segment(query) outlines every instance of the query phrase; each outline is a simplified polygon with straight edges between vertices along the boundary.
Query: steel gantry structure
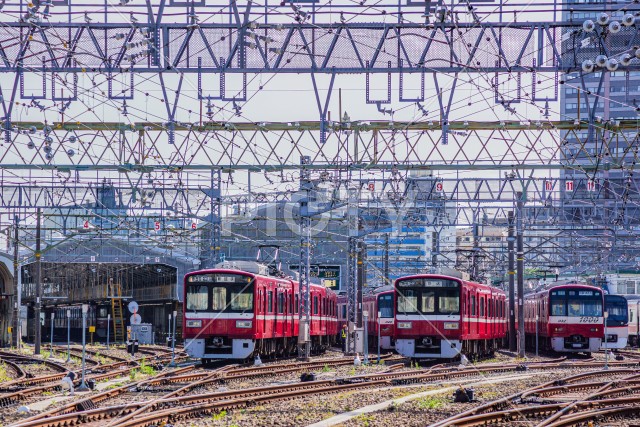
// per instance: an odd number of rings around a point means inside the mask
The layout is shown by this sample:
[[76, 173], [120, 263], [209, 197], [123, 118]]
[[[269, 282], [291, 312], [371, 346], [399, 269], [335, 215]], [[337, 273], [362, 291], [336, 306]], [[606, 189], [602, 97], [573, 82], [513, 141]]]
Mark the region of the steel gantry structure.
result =
[[[344, 3], [338, 11], [321, 1], [283, 5], [269, 1], [212, 5], [203, 0], [183, 2], [171, 0], [99, 5], [73, 0], [35, 1], [30, 5], [8, 0], [0, 14], [0, 96], [3, 132], [0, 169], [0, 227], [13, 227], [17, 221], [29, 222], [38, 208], [59, 219], [62, 234], [77, 231], [79, 221], [90, 223], [89, 231], [105, 234], [153, 229], [158, 245], [198, 240], [201, 265], [214, 265], [221, 257], [226, 207], [280, 201], [299, 205], [300, 277], [304, 297], [301, 321], [309, 317], [309, 267], [312, 256], [312, 219], [326, 212], [346, 208], [349, 225], [349, 320], [360, 323], [357, 302], [364, 236], [383, 230], [399, 230], [406, 221], [429, 227], [494, 225], [507, 228], [509, 215], [520, 201], [516, 221], [538, 240], [523, 244], [528, 264], [576, 269], [586, 265], [582, 258], [597, 252], [600, 265], [636, 265], [630, 243], [640, 224], [638, 180], [633, 179], [637, 157], [638, 122], [635, 118], [597, 117], [609, 73], [628, 73], [640, 71], [636, 14], [640, 9], [634, 3], [591, 7], [608, 14], [595, 22], [558, 16], [564, 8], [559, 0], [530, 5], [455, 1]], [[246, 113], [272, 79], [297, 74], [309, 75], [315, 119], [304, 116], [274, 120], [272, 113]], [[352, 74], [363, 75], [364, 104], [376, 107], [369, 118], [352, 119], [340, 108], [332, 121], [330, 107], [337, 84]], [[556, 108], [561, 87], [570, 87], [583, 97], [574, 117], [560, 116]], [[161, 224], [168, 216], [183, 223], [183, 230], [167, 230]], [[101, 193], [106, 186], [117, 196], [116, 204], [105, 205]], [[479, 239], [475, 238], [472, 271], [478, 272]], [[309, 340], [300, 336], [300, 356], [309, 356]], [[599, 82], [594, 88], [583, 76], [599, 72]], [[558, 244], [559, 235], [576, 240], [573, 246]], [[506, 268], [506, 254], [492, 265]], [[230, 82], [240, 80], [240, 88], [230, 89]], [[475, 116], [469, 110], [484, 110], [488, 114]], [[402, 112], [410, 104], [414, 114]]]

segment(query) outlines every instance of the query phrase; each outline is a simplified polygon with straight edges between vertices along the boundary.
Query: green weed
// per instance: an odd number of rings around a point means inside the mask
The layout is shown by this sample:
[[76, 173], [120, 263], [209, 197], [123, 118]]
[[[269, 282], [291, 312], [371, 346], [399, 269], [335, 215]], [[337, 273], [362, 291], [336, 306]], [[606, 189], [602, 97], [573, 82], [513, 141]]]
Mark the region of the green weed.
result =
[[221, 420], [225, 418], [227, 414], [227, 412], [226, 410], [222, 410], [221, 412], [212, 415], [212, 419], [213, 421], [217, 421]]
[[5, 382], [7, 382], [11, 380], [7, 372], [7, 368], [5, 363], [3, 362], [1, 363], [0, 364], [0, 383]]
[[447, 402], [445, 398], [441, 396], [429, 396], [418, 400], [417, 405], [420, 409], [429, 410], [439, 409], [445, 406], [446, 402]]
[[375, 418], [373, 415], [363, 414], [362, 414], [354, 418], [360, 426], [361, 425], [364, 427], [369, 427], [371, 422], [373, 422]]
[[322, 372], [326, 372], [325, 373], [330, 371], [330, 366], [329, 368], [328, 364], [325, 364], [323, 368], [322, 367]]
[[156, 373], [155, 369], [152, 366], [146, 365], [145, 360], [146, 359], [142, 359], [141, 361], [140, 368], [140, 372], [144, 375], [154, 376]]

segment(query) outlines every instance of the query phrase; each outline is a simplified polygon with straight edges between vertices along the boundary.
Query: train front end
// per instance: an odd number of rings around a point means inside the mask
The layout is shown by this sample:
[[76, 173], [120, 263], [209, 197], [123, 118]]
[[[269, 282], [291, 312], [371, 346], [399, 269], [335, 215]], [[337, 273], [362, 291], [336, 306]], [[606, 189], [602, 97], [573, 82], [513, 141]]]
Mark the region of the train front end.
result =
[[452, 359], [458, 356], [462, 348], [461, 333], [460, 302], [461, 283], [458, 279], [444, 276], [412, 276], [399, 279], [395, 282], [396, 302], [396, 312], [395, 316], [396, 330], [396, 340], [395, 347], [397, 352], [404, 356], [417, 359], [438, 358]]
[[599, 288], [583, 285], [564, 285], [549, 289], [549, 312], [548, 329], [552, 350], [559, 352], [594, 352], [599, 350], [604, 335], [603, 294]]
[[255, 330], [256, 326], [254, 310], [254, 275], [250, 273], [221, 269], [219, 270], [207, 270], [189, 273], [185, 276], [184, 287], [184, 305], [183, 328], [185, 351], [192, 357], [204, 360], [215, 359], [248, 359], [255, 351]]
[[603, 341], [602, 349], [623, 349], [627, 346], [629, 334], [629, 316], [627, 299], [620, 295], [605, 295], [605, 311], [608, 315], [606, 322], [607, 327], [605, 331], [606, 335], [606, 345]]

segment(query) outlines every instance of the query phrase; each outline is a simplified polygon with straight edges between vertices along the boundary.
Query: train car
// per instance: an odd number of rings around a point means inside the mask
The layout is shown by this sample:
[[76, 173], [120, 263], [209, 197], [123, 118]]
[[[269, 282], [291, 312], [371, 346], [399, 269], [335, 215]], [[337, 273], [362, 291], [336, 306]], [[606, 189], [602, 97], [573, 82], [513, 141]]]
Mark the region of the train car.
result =
[[502, 290], [482, 284], [444, 275], [426, 274], [405, 277], [397, 279], [394, 286], [395, 302], [395, 347], [397, 352], [406, 357], [419, 359], [434, 358], [453, 359], [462, 354], [472, 357], [490, 354], [498, 347], [506, 332], [506, 295]]
[[[604, 299], [605, 307], [605, 311], [608, 315], [606, 321], [606, 349], [622, 349], [627, 346], [629, 333], [629, 315], [627, 299], [621, 295], [617, 295], [605, 294]], [[603, 340], [602, 349], [605, 349], [605, 344]]]
[[[51, 339], [51, 315], [53, 312], [54, 318], [53, 325], [54, 341], [59, 342], [67, 342], [68, 324], [71, 341], [81, 341], [82, 337], [82, 306], [78, 304], [74, 305], [70, 305], [60, 304], [60, 305], [44, 307], [42, 310], [42, 338], [45, 342]], [[106, 341], [108, 315], [111, 311], [111, 307], [109, 303], [93, 303], [89, 305], [87, 315], [87, 327], [91, 326], [95, 326], [94, 341]], [[113, 327], [110, 332], [113, 338]], [[86, 338], [89, 339], [89, 333]]]
[[363, 309], [369, 313], [367, 327], [369, 338], [369, 342], [373, 348], [377, 348], [379, 335], [380, 339], [380, 348], [383, 350], [392, 350], [395, 346], [395, 340], [394, 335], [395, 331], [394, 318], [394, 293], [393, 289], [386, 289], [388, 290], [378, 291], [373, 294], [363, 297]]
[[[380, 336], [380, 346], [381, 350], [393, 350], [395, 343], [394, 334], [395, 330], [394, 323], [394, 290], [387, 287], [384, 289], [376, 290], [375, 292], [363, 295], [363, 310], [368, 312], [367, 332], [369, 345], [372, 349], [376, 349], [378, 344], [378, 336]], [[347, 298], [345, 294], [338, 297], [338, 321], [339, 325], [344, 325], [348, 323], [347, 308]]]
[[[184, 302], [183, 331], [185, 351], [192, 357], [205, 361], [213, 359], [237, 359], [242, 360], [257, 356], [284, 356], [294, 353], [297, 348], [301, 299], [299, 283], [288, 278], [269, 276], [259, 270], [216, 268], [188, 273], [184, 280]], [[312, 352], [317, 353], [325, 350], [334, 342], [337, 332], [337, 296], [332, 290], [316, 285], [310, 285], [311, 321], [309, 326]]]
[[604, 302], [603, 291], [599, 288], [579, 283], [569, 283], [560, 285], [553, 285], [539, 292], [529, 294], [525, 296], [524, 312], [525, 322], [525, 337], [528, 348], [535, 348], [535, 341], [537, 336], [539, 348], [563, 353], [580, 352], [590, 353], [599, 350], [604, 334], [604, 319], [603, 312]]
[[640, 329], [640, 296], [636, 295], [624, 295], [627, 300], [628, 312], [628, 344], [633, 347], [637, 347], [639, 345], [638, 336], [638, 332]]

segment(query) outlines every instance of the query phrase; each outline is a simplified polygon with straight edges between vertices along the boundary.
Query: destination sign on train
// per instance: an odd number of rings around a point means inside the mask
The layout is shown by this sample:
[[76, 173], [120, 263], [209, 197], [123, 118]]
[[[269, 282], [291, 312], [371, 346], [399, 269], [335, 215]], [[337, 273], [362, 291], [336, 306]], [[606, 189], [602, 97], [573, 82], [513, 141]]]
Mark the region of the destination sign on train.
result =
[[458, 287], [458, 283], [454, 281], [450, 280], [442, 279], [430, 279], [417, 278], [413, 279], [403, 280], [397, 283], [399, 287]]
[[244, 276], [238, 275], [232, 275], [228, 274], [224, 275], [218, 274], [203, 274], [201, 275], [195, 275], [189, 276], [189, 282], [198, 282], [215, 283], [213, 282], [222, 283], [229, 283], [244, 282], [249, 278]]

